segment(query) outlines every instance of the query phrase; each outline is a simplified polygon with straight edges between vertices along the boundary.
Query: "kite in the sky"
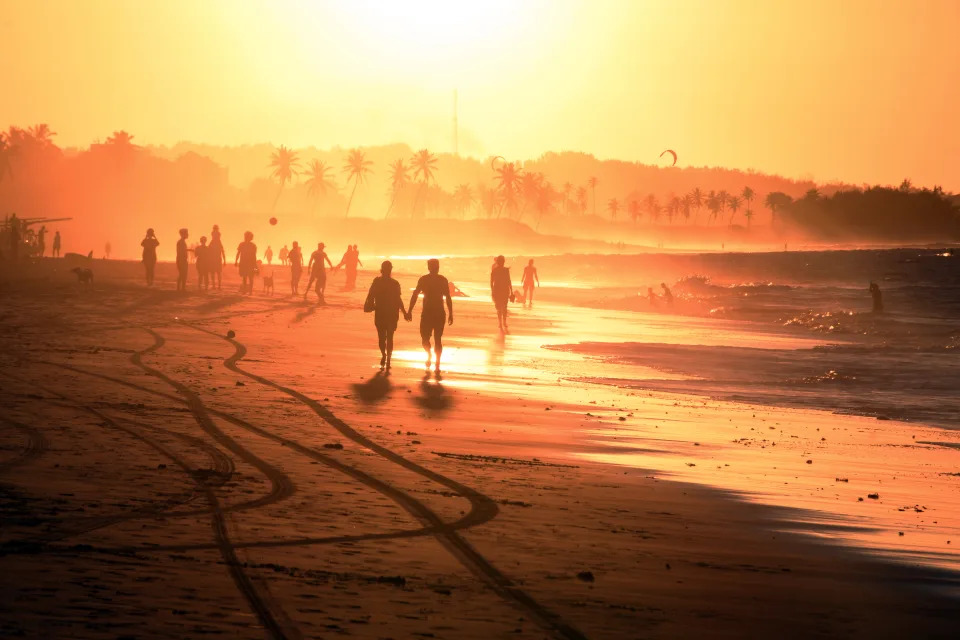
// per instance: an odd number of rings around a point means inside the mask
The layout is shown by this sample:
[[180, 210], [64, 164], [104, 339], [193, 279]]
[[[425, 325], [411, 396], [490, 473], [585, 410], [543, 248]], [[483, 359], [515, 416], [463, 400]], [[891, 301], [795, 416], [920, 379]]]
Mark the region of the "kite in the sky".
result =
[[664, 151], [660, 154], [661, 159], [667, 153], [671, 154], [673, 158], [673, 162], [671, 166], [675, 166], [677, 161], [677, 156], [676, 152], [670, 149], [668, 149]]

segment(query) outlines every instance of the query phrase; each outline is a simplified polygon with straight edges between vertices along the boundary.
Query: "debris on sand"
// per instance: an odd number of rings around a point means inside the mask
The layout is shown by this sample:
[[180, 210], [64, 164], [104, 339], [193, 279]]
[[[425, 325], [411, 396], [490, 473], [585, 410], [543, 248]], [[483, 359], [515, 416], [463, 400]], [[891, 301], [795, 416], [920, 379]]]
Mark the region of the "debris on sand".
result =
[[835, 480], [837, 482], [841, 482], [848, 483], [849, 481], [849, 479], [848, 478], [844, 478], [836, 477]]
[[245, 386], [245, 383], [239, 380], [235, 382], [235, 386]]
[[867, 495], [868, 498], [876, 500], [880, 497], [878, 493], [872, 493]]
[[444, 452], [431, 451], [432, 454], [440, 457], [464, 461], [518, 465], [551, 467], [564, 468], [580, 468], [575, 465], [545, 462], [535, 458], [532, 460], [471, 454], [463, 454]]
[[232, 330], [228, 330], [226, 334], [227, 339], [234, 339], [236, 335], [234, 331]]
[[582, 581], [587, 582], [593, 583], [595, 580], [594, 574], [590, 571], [582, 571], [577, 573], [577, 578]]
[[343, 445], [340, 443], [324, 443], [323, 448], [327, 449], [331, 449], [340, 450], [344, 449]]

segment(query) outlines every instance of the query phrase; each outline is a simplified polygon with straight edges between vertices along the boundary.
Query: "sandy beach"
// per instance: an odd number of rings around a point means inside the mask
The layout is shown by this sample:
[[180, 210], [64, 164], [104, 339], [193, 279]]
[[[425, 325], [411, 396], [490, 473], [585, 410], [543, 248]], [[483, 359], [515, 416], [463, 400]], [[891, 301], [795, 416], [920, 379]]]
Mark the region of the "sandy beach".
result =
[[[726, 346], [813, 347], [823, 340], [760, 332], [715, 319], [590, 310], [566, 304], [560, 288], [530, 310], [515, 306], [509, 335], [497, 335], [494, 310], [472, 272], [451, 275], [473, 297], [455, 300], [455, 323], [447, 329], [442, 376], [426, 375], [415, 323], [400, 323], [393, 371], [381, 374], [372, 318], [361, 310], [372, 272], [361, 272], [358, 291], [342, 292], [343, 275], [331, 275], [324, 306], [281, 295], [240, 296], [234, 269], [228, 268], [222, 291], [174, 293], [172, 264], [159, 264], [156, 288], [144, 288], [137, 262], [95, 261], [96, 284], [84, 288], [59, 262], [43, 259], [14, 279], [8, 270], [0, 274], [0, 636], [40, 638], [328, 638], [401, 638], [954, 637], [959, 620], [956, 546], [960, 545], [960, 433], [921, 424], [781, 406], [682, 384], [690, 376], [659, 372], [645, 385], [642, 372], [657, 355], [635, 345], [653, 343]], [[396, 273], [407, 296], [419, 272]], [[280, 271], [276, 292], [289, 290]]]

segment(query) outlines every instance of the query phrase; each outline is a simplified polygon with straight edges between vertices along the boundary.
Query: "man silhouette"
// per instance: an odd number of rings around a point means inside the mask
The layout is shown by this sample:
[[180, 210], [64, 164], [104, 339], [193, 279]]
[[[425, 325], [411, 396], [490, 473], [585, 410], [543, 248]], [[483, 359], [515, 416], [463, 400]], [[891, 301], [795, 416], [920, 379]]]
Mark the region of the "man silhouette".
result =
[[46, 246], [46, 239], [45, 241], [47, 230], [45, 225], [41, 225], [41, 227], [37, 234], [37, 244], [38, 256], [41, 257], [44, 255]]
[[176, 263], [178, 274], [176, 291], [185, 291], [188, 273], [188, 254], [189, 250], [186, 241], [189, 236], [188, 229], [182, 227], [179, 231], [180, 240], [176, 243]]
[[366, 312], [372, 307], [374, 312], [375, 326], [378, 333], [378, 341], [381, 354], [380, 367], [389, 370], [391, 366], [391, 362], [394, 343], [394, 334], [396, 330], [400, 313], [407, 314], [402, 301], [401, 288], [399, 282], [391, 277], [393, 264], [389, 261], [384, 261], [381, 266], [381, 276], [374, 279], [370, 287], [364, 308]]
[[[439, 259], [429, 259], [427, 263], [429, 273], [420, 278], [410, 300], [409, 306], [406, 316], [407, 321], [411, 320], [416, 303], [421, 293], [424, 295], [423, 308], [421, 316], [420, 329], [423, 347], [427, 355], [426, 367], [428, 371], [431, 363], [431, 337], [434, 341], [434, 353], [436, 354], [435, 369], [439, 374], [442, 349], [442, 338], [445, 323], [453, 325], [453, 315], [452, 300], [447, 279], [439, 274]], [[447, 318], [444, 308], [444, 298], [449, 314]]]
[[304, 294], [304, 300], [306, 300], [311, 286], [316, 281], [316, 291], [319, 303], [325, 303], [324, 295], [327, 275], [324, 261], [334, 269], [334, 266], [325, 252], [325, 244], [321, 242], [318, 246], [317, 250], [312, 253], [308, 263], [308, 269], [310, 272], [310, 278]]

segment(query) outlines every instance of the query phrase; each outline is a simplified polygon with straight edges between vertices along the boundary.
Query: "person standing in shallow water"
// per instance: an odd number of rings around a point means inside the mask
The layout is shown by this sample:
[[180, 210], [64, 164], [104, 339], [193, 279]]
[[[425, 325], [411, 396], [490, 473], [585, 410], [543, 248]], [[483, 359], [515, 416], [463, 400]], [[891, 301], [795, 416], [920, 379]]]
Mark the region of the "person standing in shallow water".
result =
[[57, 230], [53, 239], [52, 252], [52, 257], [59, 257], [61, 248], [61, 238], [59, 230]]
[[273, 250], [272, 249], [270, 245], [269, 244], [264, 254], [264, 257], [267, 261], [268, 265], [272, 265]]
[[286, 266], [288, 263], [289, 250], [286, 245], [283, 245], [279, 252], [278, 256], [282, 266]]
[[316, 291], [319, 303], [325, 302], [326, 268], [325, 270], [324, 261], [334, 269], [334, 266], [325, 251], [325, 245], [322, 242], [318, 244], [317, 250], [313, 252], [309, 260], [308, 267], [310, 271], [310, 278], [304, 294], [304, 300], [307, 299], [311, 284], [316, 283]]
[[878, 285], [874, 282], [870, 282], [869, 289], [872, 299], [872, 312], [876, 314], [880, 314], [884, 312], [884, 310], [881, 291]]
[[524, 303], [532, 306], [535, 285], [540, 286], [537, 270], [534, 264], [534, 260], [530, 259], [524, 270], [522, 277], [522, 282], [524, 297]]
[[663, 301], [668, 305], [672, 305], [674, 300], [672, 293], [665, 283], [661, 283], [661, 288], [663, 292], [662, 297]]
[[406, 309], [403, 304], [400, 283], [391, 277], [393, 264], [389, 261], [384, 261], [381, 266], [381, 275], [375, 278], [370, 286], [364, 307], [365, 311], [373, 310], [381, 357], [380, 365], [382, 369], [390, 370], [394, 341], [394, 334], [397, 328], [400, 313], [407, 317]]
[[[142, 251], [142, 259], [145, 269], [147, 286], [152, 286], [154, 282], [154, 275], [157, 258], [156, 250], [159, 244], [153, 229], [149, 228], [146, 232], [145, 238], [141, 241]], [[59, 252], [59, 246], [56, 251]], [[55, 237], [55, 245], [57, 239]]]
[[226, 263], [225, 252], [222, 242], [221, 233], [218, 225], [213, 225], [210, 238], [210, 242], [208, 246], [209, 255], [209, 270], [211, 277], [215, 282], [216, 288], [220, 290], [222, 283], [222, 273], [224, 264]]
[[490, 281], [492, 298], [494, 302], [498, 318], [498, 325], [501, 331], [508, 331], [507, 317], [508, 315], [507, 306], [513, 294], [513, 289], [509, 271], [509, 268], [505, 267], [505, 257], [501, 255], [496, 258], [491, 273]]
[[362, 263], [359, 258], [358, 245], [349, 245], [339, 264], [335, 268], [345, 267], [345, 290], [350, 291], [356, 289], [357, 269], [358, 265], [362, 267]]
[[239, 274], [242, 280], [241, 293], [252, 294], [257, 257], [257, 247], [252, 241], [254, 237], [253, 232], [247, 231], [244, 234], [244, 241], [238, 245], [237, 253], [235, 259], [235, 265], [239, 270]]
[[303, 258], [301, 249], [295, 240], [287, 255], [287, 259], [291, 268], [291, 276], [290, 283], [292, 295], [299, 295], [298, 286], [302, 275], [303, 265]]
[[186, 241], [189, 236], [188, 231], [185, 227], [179, 230], [180, 238], [176, 245], [176, 265], [178, 273], [176, 291], [185, 291], [188, 274], [188, 254], [189, 250]]
[[[420, 278], [410, 300], [409, 307], [405, 318], [410, 321], [419, 296], [423, 292], [424, 298], [420, 326], [422, 344], [427, 356], [426, 367], [429, 371], [431, 363], [431, 337], [434, 342], [433, 352], [436, 354], [435, 369], [439, 374], [442, 349], [442, 338], [445, 324], [453, 325], [453, 315], [452, 300], [449, 290], [449, 283], [444, 276], [439, 275], [439, 260], [431, 259], [427, 261], [428, 273]], [[444, 305], [444, 298], [449, 312], [449, 317], [445, 316]]]

